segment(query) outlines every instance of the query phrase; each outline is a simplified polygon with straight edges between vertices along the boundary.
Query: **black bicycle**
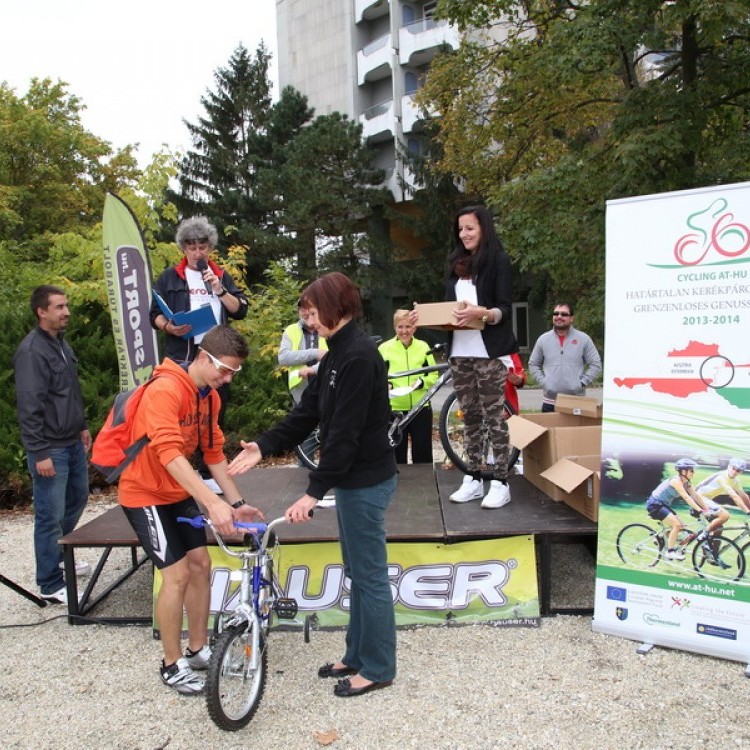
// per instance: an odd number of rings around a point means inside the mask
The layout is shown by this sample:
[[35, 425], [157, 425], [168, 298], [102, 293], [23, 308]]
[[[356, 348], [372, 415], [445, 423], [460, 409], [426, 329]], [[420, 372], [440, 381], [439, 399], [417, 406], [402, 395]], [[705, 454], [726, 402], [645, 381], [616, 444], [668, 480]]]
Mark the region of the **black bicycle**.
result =
[[[455, 392], [451, 392], [443, 404], [439, 417], [438, 427], [441, 443], [447, 458], [457, 469], [464, 473], [468, 472], [465, 447], [465, 430], [462, 410]], [[394, 447], [400, 444], [405, 430], [417, 416], [422, 408], [443, 388], [450, 384], [452, 377], [452, 372], [448, 363], [440, 363], [435, 365], [389, 374], [389, 380], [409, 376], [418, 376], [434, 372], [440, 372], [438, 379], [409, 411], [404, 413], [398, 412], [392, 413], [388, 434], [390, 444]], [[317, 469], [321, 444], [317, 429], [305, 442], [294, 449], [302, 464], [311, 469]], [[493, 476], [495, 463], [488, 431], [485, 430], [483, 442], [483, 458], [482, 473], [485, 478]], [[516, 463], [520, 454], [520, 450], [511, 446], [508, 464], [509, 472]], [[515, 414], [515, 409], [505, 400], [504, 409], [506, 419]], [[431, 350], [432, 354], [443, 352], [445, 344], [439, 344]]]

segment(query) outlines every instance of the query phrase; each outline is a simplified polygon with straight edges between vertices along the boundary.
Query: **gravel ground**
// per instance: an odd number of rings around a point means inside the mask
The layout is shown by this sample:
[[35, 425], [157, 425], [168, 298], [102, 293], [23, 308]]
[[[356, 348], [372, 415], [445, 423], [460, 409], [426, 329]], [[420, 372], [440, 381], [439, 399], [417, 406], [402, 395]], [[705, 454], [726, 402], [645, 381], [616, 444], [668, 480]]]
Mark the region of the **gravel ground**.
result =
[[[67, 625], [62, 606], [40, 608], [0, 584], [1, 747], [5, 748], [114, 748], [141, 749], [246, 748], [252, 743], [267, 748], [396, 749], [587, 748], [669, 748], [750, 747], [750, 732], [744, 710], [748, 687], [741, 664], [659, 648], [644, 656], [636, 655], [633, 641], [593, 633], [589, 617], [558, 616], [544, 619], [539, 629], [497, 628], [487, 625], [451, 627], [437, 626], [398, 630], [399, 672], [393, 687], [348, 701], [332, 697], [333, 681], [317, 679], [317, 666], [342, 654], [342, 632], [314, 632], [308, 645], [300, 633], [280, 632], [270, 635], [270, 674], [262, 703], [251, 725], [238, 733], [222, 733], [209, 720], [203, 699], [182, 697], [162, 685], [157, 674], [161, 648], [145, 626]], [[0, 573], [35, 592], [30, 516], [26, 513], [0, 513]], [[590, 605], [593, 593], [594, 561], [582, 545], [555, 545], [555, 605]], [[151, 573], [146, 566], [99, 607], [102, 615], [149, 614]], [[112, 506], [108, 499], [91, 502], [82, 523]], [[109, 564], [125, 565], [127, 553], [115, 550]]]

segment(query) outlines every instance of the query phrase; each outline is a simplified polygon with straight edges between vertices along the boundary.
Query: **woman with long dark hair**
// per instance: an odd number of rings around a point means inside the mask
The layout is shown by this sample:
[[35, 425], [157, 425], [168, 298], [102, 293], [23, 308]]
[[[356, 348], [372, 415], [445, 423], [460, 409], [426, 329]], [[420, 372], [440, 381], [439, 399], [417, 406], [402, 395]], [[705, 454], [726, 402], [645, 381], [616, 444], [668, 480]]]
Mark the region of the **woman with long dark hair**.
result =
[[[452, 502], [461, 503], [484, 497], [481, 504], [483, 508], [500, 508], [510, 502], [510, 491], [507, 483], [509, 448], [508, 430], [503, 410], [505, 382], [508, 376], [509, 355], [519, 351], [512, 327], [512, 271], [509, 257], [496, 233], [491, 214], [485, 206], [470, 206], [459, 211], [454, 221], [453, 231], [455, 246], [448, 259], [448, 275], [446, 287], [446, 300], [466, 303], [453, 313], [458, 329], [449, 333], [449, 360], [453, 375], [453, 385], [463, 412], [465, 431], [465, 442], [469, 472], [458, 489], [449, 497]], [[485, 495], [481, 473], [484, 433], [483, 424], [488, 427], [495, 463], [489, 489]], [[461, 328], [475, 319], [484, 322], [484, 329]]]

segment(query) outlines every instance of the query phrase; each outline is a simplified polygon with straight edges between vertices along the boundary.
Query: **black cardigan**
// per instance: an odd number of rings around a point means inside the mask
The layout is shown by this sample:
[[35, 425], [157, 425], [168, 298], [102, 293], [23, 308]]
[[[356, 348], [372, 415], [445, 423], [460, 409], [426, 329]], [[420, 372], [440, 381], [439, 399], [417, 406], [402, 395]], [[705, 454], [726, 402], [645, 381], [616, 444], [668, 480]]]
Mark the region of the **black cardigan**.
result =
[[298, 405], [275, 427], [263, 433], [257, 440], [262, 456], [281, 454], [299, 444], [319, 425], [320, 429], [321, 453], [319, 467], [311, 472], [307, 494], [320, 500], [330, 488], [349, 488], [368, 487], [387, 480], [396, 473], [395, 456], [387, 436], [390, 413], [387, 382], [387, 368], [372, 339], [358, 328], [352, 320], [328, 339], [329, 350], [321, 361], [317, 375], [311, 379]]

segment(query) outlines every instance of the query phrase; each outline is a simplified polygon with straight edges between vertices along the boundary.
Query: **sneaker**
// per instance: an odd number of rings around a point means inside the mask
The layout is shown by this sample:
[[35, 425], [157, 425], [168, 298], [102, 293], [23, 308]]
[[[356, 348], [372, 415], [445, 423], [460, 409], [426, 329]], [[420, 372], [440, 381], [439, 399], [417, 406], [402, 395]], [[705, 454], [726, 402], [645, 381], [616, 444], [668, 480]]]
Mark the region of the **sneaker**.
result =
[[472, 500], [481, 498], [484, 493], [483, 484], [481, 480], [475, 479], [469, 475], [465, 475], [461, 487], [450, 495], [450, 501], [458, 503], [464, 503]]
[[507, 483], [503, 483], [497, 480], [491, 480], [490, 484], [490, 488], [481, 503], [481, 508], [500, 508], [508, 504], [511, 500], [509, 487]]
[[207, 644], [200, 649], [194, 652], [189, 649], [186, 650], [185, 659], [190, 667], [194, 670], [206, 670], [208, 667], [212, 652], [211, 647]]
[[219, 485], [214, 479], [210, 477], [206, 478], [202, 477], [202, 480], [206, 487], [216, 494], [219, 495], [223, 494], [223, 491]]
[[188, 663], [185, 657], [178, 659], [176, 663], [168, 667], [164, 665], [163, 660], [160, 670], [160, 675], [164, 684], [175, 689], [179, 693], [185, 695], [195, 695], [203, 693], [205, 685], [204, 679], [195, 674], [195, 673]]
[[708, 539], [709, 535], [707, 531], [705, 529], [695, 536], [696, 541], [700, 543], [704, 542]]
[[[88, 562], [80, 561], [75, 563], [75, 569], [77, 577], [85, 577], [91, 575], [91, 566]], [[59, 566], [64, 571], [64, 564], [62, 561]]]
[[50, 604], [59, 604], [68, 605], [67, 588], [64, 586], [56, 591], [49, 594], [40, 593], [40, 597]]
[[685, 558], [684, 550], [680, 549], [676, 549], [672, 550], [668, 550], [665, 555], [665, 560], [683, 561]]

